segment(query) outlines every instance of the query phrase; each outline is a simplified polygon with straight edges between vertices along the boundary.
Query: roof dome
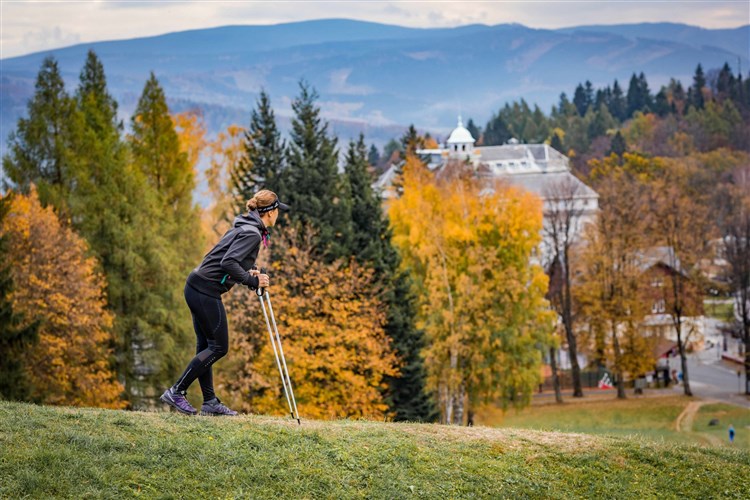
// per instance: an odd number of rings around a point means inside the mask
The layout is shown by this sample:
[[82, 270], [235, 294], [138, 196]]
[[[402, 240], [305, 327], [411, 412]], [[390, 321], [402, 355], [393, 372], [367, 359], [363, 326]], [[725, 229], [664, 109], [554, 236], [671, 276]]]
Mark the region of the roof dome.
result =
[[453, 130], [450, 136], [447, 141], [448, 144], [475, 143], [475, 140], [471, 134], [463, 125], [461, 117], [459, 115], [457, 127]]

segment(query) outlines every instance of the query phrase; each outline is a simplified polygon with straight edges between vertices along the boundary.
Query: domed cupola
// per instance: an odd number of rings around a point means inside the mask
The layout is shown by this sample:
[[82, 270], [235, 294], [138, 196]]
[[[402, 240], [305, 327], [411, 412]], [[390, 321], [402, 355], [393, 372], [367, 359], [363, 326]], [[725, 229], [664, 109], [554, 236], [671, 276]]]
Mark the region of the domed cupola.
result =
[[461, 117], [459, 115], [457, 127], [452, 132], [447, 140], [446, 144], [451, 156], [464, 156], [472, 154], [475, 140], [469, 131], [463, 125]]

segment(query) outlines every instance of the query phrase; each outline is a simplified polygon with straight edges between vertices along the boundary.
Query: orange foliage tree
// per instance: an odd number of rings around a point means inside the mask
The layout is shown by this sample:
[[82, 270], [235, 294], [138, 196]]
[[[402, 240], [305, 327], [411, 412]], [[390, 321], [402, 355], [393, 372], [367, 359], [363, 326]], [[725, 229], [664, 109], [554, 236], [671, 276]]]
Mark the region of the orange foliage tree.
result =
[[[269, 289], [300, 414], [304, 417], [332, 419], [336, 418], [363, 417], [381, 419], [387, 416], [387, 406], [383, 399], [384, 377], [397, 375], [396, 359], [384, 330], [385, 310], [371, 271], [356, 264], [337, 261], [323, 268], [319, 268], [311, 232], [298, 233], [292, 228], [286, 228], [284, 233], [273, 239], [285, 261], [271, 264], [272, 287]], [[227, 302], [229, 320], [233, 323], [229, 360], [217, 369], [224, 389], [230, 393], [234, 404], [248, 412], [287, 414], [288, 409], [279, 374], [258, 299], [251, 291], [243, 289], [231, 295]]]
[[106, 283], [97, 270], [97, 260], [86, 256], [88, 247], [84, 240], [60, 222], [51, 208], [42, 208], [33, 186], [29, 195], [13, 195], [10, 210], [1, 229], [8, 240], [8, 252], [15, 286], [11, 296], [12, 307], [20, 316], [39, 323], [38, 342], [22, 354], [34, 400], [49, 404], [123, 408], [126, 403], [122, 400], [123, 386], [116, 381], [110, 365], [113, 316], [106, 308]]
[[499, 399], [503, 405], [513, 404], [521, 406], [528, 403], [532, 392], [540, 380], [541, 347], [550, 343], [554, 318], [544, 298], [548, 281], [540, 266], [531, 264], [531, 256], [541, 239], [542, 209], [540, 199], [498, 183], [488, 191], [460, 165], [455, 165], [455, 174], [436, 179], [417, 158], [408, 156], [404, 168], [403, 179], [404, 195], [391, 204], [389, 214], [394, 233], [394, 243], [401, 249], [405, 266], [412, 270], [420, 303], [419, 326], [425, 330], [427, 345], [424, 351], [429, 387], [437, 396], [443, 422], [461, 424], [466, 410], [466, 421], [471, 422], [473, 410], [477, 405]]

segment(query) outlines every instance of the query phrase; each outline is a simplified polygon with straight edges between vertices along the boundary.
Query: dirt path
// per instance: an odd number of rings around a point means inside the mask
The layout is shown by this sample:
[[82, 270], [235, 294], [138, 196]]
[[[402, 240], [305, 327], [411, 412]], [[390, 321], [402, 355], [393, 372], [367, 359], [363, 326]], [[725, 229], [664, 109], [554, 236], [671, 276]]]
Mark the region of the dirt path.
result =
[[677, 432], [689, 432], [692, 430], [692, 426], [695, 416], [700, 408], [709, 401], [694, 401], [689, 403], [676, 419], [675, 424], [675, 428]]
[[[700, 401], [694, 401], [689, 403], [677, 418], [675, 422], [675, 427], [677, 432], [693, 432], [693, 423], [698, 410], [704, 405], [714, 403], [717, 401], [709, 400], [704, 400]], [[700, 437], [706, 440], [713, 445], [723, 445], [722, 441], [718, 437], [707, 434], [701, 434]]]

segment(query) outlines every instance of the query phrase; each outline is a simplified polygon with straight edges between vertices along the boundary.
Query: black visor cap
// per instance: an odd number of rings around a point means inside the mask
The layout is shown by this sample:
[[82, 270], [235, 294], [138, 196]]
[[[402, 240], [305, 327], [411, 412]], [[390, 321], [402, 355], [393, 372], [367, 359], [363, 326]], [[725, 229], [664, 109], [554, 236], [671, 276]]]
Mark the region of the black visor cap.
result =
[[274, 203], [268, 206], [264, 207], [258, 207], [257, 210], [260, 213], [264, 213], [269, 212], [277, 208], [284, 211], [288, 211], [290, 209], [289, 205], [285, 204], [281, 202], [277, 199]]

